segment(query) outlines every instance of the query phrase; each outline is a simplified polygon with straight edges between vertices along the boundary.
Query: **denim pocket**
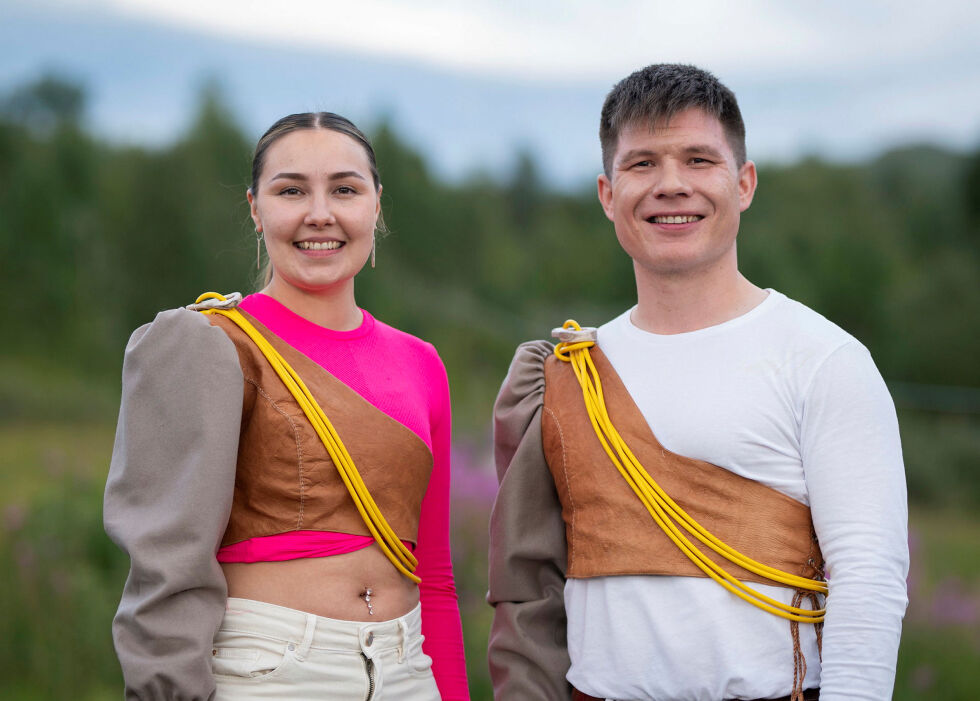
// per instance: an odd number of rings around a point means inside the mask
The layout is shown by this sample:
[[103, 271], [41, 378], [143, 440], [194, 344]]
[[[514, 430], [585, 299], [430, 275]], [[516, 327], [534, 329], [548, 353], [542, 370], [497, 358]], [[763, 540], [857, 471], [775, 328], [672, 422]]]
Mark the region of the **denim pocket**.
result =
[[408, 654], [405, 661], [412, 676], [419, 678], [431, 676], [432, 658], [422, 651], [421, 641], [416, 645], [410, 646]]
[[286, 642], [264, 638], [243, 633], [219, 630], [214, 641], [211, 664], [213, 674], [217, 676], [256, 680], [277, 675], [291, 658]]

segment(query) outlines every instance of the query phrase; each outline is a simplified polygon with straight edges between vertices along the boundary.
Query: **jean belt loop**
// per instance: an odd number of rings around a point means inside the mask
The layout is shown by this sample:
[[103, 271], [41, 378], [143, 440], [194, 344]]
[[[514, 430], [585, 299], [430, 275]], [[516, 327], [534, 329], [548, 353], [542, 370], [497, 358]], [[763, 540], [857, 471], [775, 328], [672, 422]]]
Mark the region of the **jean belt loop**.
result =
[[399, 664], [403, 663], [405, 655], [405, 651], [408, 644], [408, 627], [404, 617], [398, 619], [398, 625], [400, 633], [400, 640], [398, 648], [398, 662]]
[[311, 647], [316, 629], [317, 623], [317, 616], [313, 614], [307, 614], [306, 619], [306, 625], [302, 642], [296, 653], [296, 657], [301, 661], [305, 659]]

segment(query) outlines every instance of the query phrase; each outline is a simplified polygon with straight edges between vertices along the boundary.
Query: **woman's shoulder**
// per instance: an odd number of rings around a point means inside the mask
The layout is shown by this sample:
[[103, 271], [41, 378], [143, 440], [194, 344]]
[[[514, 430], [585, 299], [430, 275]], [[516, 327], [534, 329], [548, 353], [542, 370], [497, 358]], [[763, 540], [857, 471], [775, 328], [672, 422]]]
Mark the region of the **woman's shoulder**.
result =
[[126, 347], [126, 357], [143, 357], [150, 361], [157, 360], [190, 364], [205, 359], [221, 360], [233, 359], [237, 361], [235, 345], [224, 330], [212, 323], [210, 316], [182, 307], [159, 311], [152, 321], [141, 326], [132, 333]]
[[433, 344], [408, 332], [398, 329], [375, 318], [374, 323], [374, 330], [378, 337], [383, 340], [386, 345], [395, 349], [400, 352], [409, 352], [420, 359], [432, 362], [437, 362], [442, 366], [442, 362], [437, 350]]

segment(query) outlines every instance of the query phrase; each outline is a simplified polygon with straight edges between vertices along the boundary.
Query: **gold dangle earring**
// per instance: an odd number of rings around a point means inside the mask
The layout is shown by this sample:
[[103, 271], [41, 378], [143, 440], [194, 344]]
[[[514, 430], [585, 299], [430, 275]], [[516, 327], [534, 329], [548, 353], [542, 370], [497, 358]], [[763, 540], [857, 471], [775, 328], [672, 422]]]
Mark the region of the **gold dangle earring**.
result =
[[256, 256], [257, 270], [260, 270], [261, 266], [260, 259], [261, 261], [261, 246], [262, 234], [261, 230], [257, 228], [256, 231]]
[[371, 259], [370, 258], [372, 270], [376, 265], [376, 245], [377, 237], [375, 232], [372, 236], [372, 244]]

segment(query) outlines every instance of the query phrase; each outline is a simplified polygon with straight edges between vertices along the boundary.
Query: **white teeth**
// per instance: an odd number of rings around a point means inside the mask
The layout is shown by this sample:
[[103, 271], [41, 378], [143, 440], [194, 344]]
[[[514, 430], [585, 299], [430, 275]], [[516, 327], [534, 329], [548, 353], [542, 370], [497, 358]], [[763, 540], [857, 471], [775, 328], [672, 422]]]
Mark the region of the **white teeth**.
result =
[[308, 241], [297, 242], [297, 246], [301, 249], [306, 250], [333, 250], [341, 247], [342, 242], [338, 241], [316, 242]]
[[655, 216], [651, 218], [653, 223], [664, 224], [678, 224], [695, 222], [704, 217], [697, 215], [684, 215], [682, 216]]

